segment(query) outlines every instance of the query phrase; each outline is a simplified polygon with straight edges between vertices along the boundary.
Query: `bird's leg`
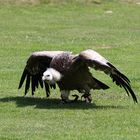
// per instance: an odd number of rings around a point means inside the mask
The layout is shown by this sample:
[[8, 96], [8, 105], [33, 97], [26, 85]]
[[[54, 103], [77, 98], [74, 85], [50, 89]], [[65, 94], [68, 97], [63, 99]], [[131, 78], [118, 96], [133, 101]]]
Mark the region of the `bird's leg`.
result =
[[82, 93], [85, 93], [81, 96], [81, 100], [84, 96], [86, 103], [91, 103], [92, 99], [90, 92], [90, 88], [87, 86], [85, 86], [84, 92]]
[[63, 103], [68, 103], [69, 101], [69, 97], [70, 91], [68, 90], [61, 90], [61, 99]]
[[87, 103], [91, 103], [92, 99], [91, 94], [87, 93], [84, 93], [81, 97], [82, 100], [83, 96], [86, 102]]
[[91, 94], [89, 93], [85, 93], [80, 97], [83, 98], [84, 96], [86, 103], [91, 103], [92, 99]]

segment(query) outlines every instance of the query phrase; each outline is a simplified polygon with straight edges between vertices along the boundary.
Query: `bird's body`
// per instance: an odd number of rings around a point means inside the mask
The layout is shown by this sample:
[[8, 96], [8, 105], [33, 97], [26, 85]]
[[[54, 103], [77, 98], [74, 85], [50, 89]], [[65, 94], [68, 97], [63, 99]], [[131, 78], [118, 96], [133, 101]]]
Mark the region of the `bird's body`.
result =
[[32, 87], [32, 94], [34, 94], [35, 90], [38, 86], [39, 82], [42, 88], [44, 83], [46, 91], [46, 93], [49, 93], [49, 87], [54, 87], [55, 89], [55, 85], [56, 83], [59, 87], [61, 92], [61, 96], [62, 100], [67, 101], [68, 101], [68, 97], [71, 90], [77, 90], [81, 93], [82, 93], [85, 98], [85, 100], [89, 102], [91, 101], [90, 90], [93, 89], [93, 90], [98, 89], [108, 89], [109, 87], [105, 84], [93, 77], [89, 70], [89, 67], [102, 71], [111, 77], [115, 83], [119, 86], [124, 88], [128, 94], [132, 96], [134, 101], [137, 102], [137, 99], [131, 87], [129, 79], [117, 69], [108, 61], [106, 59], [96, 52], [92, 50], [86, 50], [78, 54], [75, 55], [69, 52], [63, 52], [59, 51], [53, 52], [49, 51], [39, 52], [33, 53], [28, 60], [19, 85], [19, 89], [21, 87], [26, 77], [25, 94], [27, 93], [30, 86], [30, 80], [28, 79], [31, 79]]
[[[63, 53], [63, 55], [59, 55], [56, 57], [54, 57], [50, 64], [50, 67], [58, 71], [62, 74], [62, 76], [61, 80], [57, 82], [60, 89], [61, 90], [78, 90], [83, 91], [81, 90], [86, 90], [87, 87], [91, 89], [98, 89], [107, 88], [109, 87], [104, 84], [104, 88], [103, 85], [103, 83], [94, 78], [90, 72], [88, 67], [86, 66], [88, 65], [81, 65], [80, 67], [76, 68], [74, 62], [75, 64], [75, 56], [70, 54], [71, 53]], [[101, 86], [100, 84], [101, 82]]]

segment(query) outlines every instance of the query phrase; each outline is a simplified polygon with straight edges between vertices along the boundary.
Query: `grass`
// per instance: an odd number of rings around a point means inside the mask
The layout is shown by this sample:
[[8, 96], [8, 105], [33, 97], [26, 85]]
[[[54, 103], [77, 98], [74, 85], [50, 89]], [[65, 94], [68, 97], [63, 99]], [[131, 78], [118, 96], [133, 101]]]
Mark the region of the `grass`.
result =
[[[125, 91], [112, 83], [110, 78], [99, 72], [96, 72], [96, 78], [100, 79], [107, 83], [111, 88], [106, 91], [92, 91], [93, 100], [92, 104], [86, 104], [82, 101], [72, 104], [61, 104], [59, 89], [51, 91], [51, 97], [47, 99], [45, 98], [45, 92], [40, 89], [36, 92], [36, 97], [32, 98], [30, 92], [27, 98], [22, 98], [24, 89], [20, 90], [17, 90], [19, 80], [27, 59], [32, 52], [40, 50], [65, 50], [72, 51], [76, 53], [88, 48], [94, 49], [103, 55], [129, 77], [133, 88], [139, 100], [140, 82], [140, 67], [139, 69], [140, 51], [139, 44], [140, 30], [139, 5], [134, 2], [114, 1], [100, 1], [100, 4], [90, 3], [81, 3], [71, 2], [61, 4], [61, 0], [59, 3], [50, 1], [50, 3], [44, 1], [42, 3], [35, 5], [25, 4], [17, 4], [13, 3], [9, 0], [12, 3], [0, 1], [0, 61], [0, 133], [0, 140], [26, 140], [24, 139], [33, 140], [47, 140], [64, 139], [71, 140], [100, 139], [104, 140], [108, 139], [115, 140], [140, 140], [140, 121], [139, 117], [140, 111], [140, 105], [133, 103], [132, 99], [126, 96]], [[105, 11], [112, 11], [112, 13], [108, 13]]]

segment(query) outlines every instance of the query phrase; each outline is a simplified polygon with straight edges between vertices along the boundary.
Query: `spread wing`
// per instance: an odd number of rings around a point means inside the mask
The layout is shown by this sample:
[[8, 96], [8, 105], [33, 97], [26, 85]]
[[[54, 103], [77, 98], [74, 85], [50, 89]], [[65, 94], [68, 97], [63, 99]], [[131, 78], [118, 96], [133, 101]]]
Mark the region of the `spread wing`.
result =
[[22, 75], [19, 83], [19, 88], [18, 86], [19, 90], [22, 86], [24, 82], [25, 81], [26, 81], [25, 86], [25, 91], [24, 95], [26, 95], [30, 87], [31, 87], [32, 90], [32, 94], [33, 96], [36, 89], [40, 85], [42, 89], [44, 85], [45, 89], [47, 97], [48, 97], [50, 93], [49, 86], [52, 88], [52, 87], [55, 88], [55, 85], [49, 85], [45, 82], [42, 81], [42, 77], [43, 73], [50, 65], [50, 63], [53, 57], [57, 56], [59, 54], [64, 52], [62, 51], [42, 51], [38, 52], [34, 52], [28, 59]]
[[[130, 80], [114, 66], [107, 60], [98, 53], [94, 51], [89, 49], [89, 50], [82, 51], [79, 55], [75, 57], [75, 63], [76, 65], [74, 66], [80, 66], [81, 64], [85, 64], [90, 67], [96, 69], [94, 70], [99, 70], [104, 72], [105, 74], [109, 75], [116, 84], [117, 85], [124, 88], [128, 95], [130, 94], [132, 97], [135, 103], [136, 101], [137, 103], [137, 99], [135, 94], [131, 87], [130, 82]], [[76, 64], [79, 63], [79, 65]]]

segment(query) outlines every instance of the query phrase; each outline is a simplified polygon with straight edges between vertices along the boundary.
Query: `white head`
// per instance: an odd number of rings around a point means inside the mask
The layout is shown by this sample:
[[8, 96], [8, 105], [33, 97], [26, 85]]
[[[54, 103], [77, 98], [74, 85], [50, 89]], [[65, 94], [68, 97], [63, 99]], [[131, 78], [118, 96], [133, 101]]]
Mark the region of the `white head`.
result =
[[52, 68], [48, 68], [43, 74], [42, 79], [43, 81], [47, 81], [49, 83], [54, 83], [60, 80], [62, 76], [61, 73], [56, 70]]

